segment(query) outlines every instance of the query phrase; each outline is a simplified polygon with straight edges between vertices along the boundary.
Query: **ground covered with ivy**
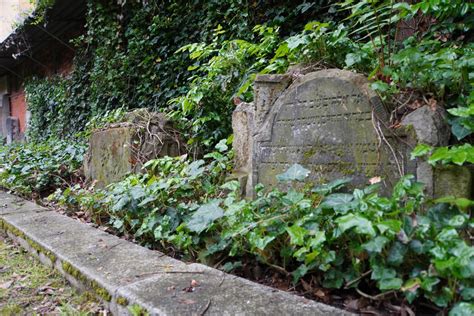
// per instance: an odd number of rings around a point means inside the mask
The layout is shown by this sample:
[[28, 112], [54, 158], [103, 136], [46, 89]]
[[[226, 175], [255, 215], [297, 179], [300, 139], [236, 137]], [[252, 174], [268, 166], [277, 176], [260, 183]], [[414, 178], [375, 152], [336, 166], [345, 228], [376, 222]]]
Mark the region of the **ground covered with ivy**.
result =
[[0, 234], [0, 315], [9, 315], [94, 315], [107, 314], [104, 309], [89, 293], [78, 294], [59, 273], [44, 266], [35, 258], [30, 255], [11, 240]]
[[[434, 201], [423, 195], [423, 186], [408, 174], [387, 194], [382, 194], [375, 178], [366, 187], [348, 188], [349, 179], [333, 179], [330, 183], [314, 185], [304, 184], [309, 171], [296, 164], [277, 178], [289, 188], [281, 190], [256, 187], [257, 197], [253, 200], [242, 199], [238, 182], [227, 179], [232, 169], [232, 140], [230, 118], [236, 103], [253, 100], [252, 83], [258, 73], [283, 73], [296, 64], [313, 69], [342, 68], [365, 74], [391, 114], [388, 128], [396, 130], [405, 115], [422, 106], [446, 110], [451, 133], [449, 146], [434, 148], [422, 143], [413, 150], [411, 159], [425, 159], [432, 165], [471, 166], [474, 162], [473, 132], [474, 113], [473, 4], [462, 1], [423, 0], [413, 4], [385, 0], [377, 1], [314, 2], [300, 1], [193, 1], [105, 3], [89, 0], [86, 33], [75, 40], [77, 51], [74, 71], [66, 77], [32, 78], [25, 86], [31, 118], [28, 134], [29, 143], [11, 145], [0, 148], [0, 186], [84, 220], [89, 220], [120, 236], [186, 261], [196, 261], [286, 290], [354, 311], [373, 313], [384, 311], [405, 315], [413, 313], [467, 315], [474, 313], [474, 264], [472, 200], [447, 196]], [[142, 173], [130, 175], [100, 191], [85, 181], [81, 169], [87, 139], [96, 128], [121, 120], [124, 112], [137, 106], [167, 113], [185, 141], [188, 154], [180, 157], [154, 159], [145, 164]], [[409, 25], [412, 32], [402, 38], [399, 25]]]

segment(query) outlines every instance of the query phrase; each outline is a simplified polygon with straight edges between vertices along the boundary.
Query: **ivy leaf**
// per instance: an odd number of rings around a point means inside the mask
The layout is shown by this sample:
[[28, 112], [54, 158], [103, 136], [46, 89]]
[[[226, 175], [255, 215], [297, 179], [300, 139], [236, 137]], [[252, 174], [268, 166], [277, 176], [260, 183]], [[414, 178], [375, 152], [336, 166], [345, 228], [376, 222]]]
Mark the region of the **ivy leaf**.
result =
[[229, 273], [230, 272], [238, 268], [242, 267], [242, 263], [241, 261], [237, 261], [235, 262], [229, 262], [225, 263], [222, 267], [222, 270]]
[[466, 127], [463, 123], [464, 119], [459, 117], [449, 121], [451, 125], [451, 130], [453, 134], [459, 140], [461, 140], [474, 132], [471, 129]]
[[449, 151], [450, 150], [446, 147], [438, 147], [433, 153], [428, 160], [429, 163], [433, 165], [434, 165], [439, 161], [447, 158], [450, 156]]
[[343, 275], [340, 271], [336, 270], [330, 270], [327, 274], [326, 272], [322, 285], [327, 288], [340, 288], [342, 285], [344, 281]]
[[[442, 290], [435, 293], [431, 293], [430, 298], [437, 306], [442, 307], [447, 307], [449, 303], [453, 298], [453, 292], [450, 288], [446, 287], [444, 287], [441, 289]], [[467, 314], [462, 314], [465, 315]]]
[[385, 245], [389, 240], [385, 237], [381, 236], [377, 236], [376, 238], [362, 245], [362, 247], [366, 250], [371, 253], [380, 253]]
[[413, 160], [417, 157], [420, 157], [425, 155], [429, 153], [433, 148], [433, 147], [426, 144], [420, 143], [415, 147], [411, 153], [411, 155], [410, 159]]
[[321, 231], [318, 231], [315, 235], [315, 236], [310, 239], [309, 242], [309, 243], [313, 249], [317, 248], [326, 241], [326, 239], [325, 232]]
[[303, 200], [304, 196], [304, 194], [295, 190], [291, 189], [283, 198], [284, 202], [288, 205], [292, 205], [296, 204], [302, 200]]
[[289, 37], [286, 41], [287, 44], [289, 49], [292, 50], [303, 44], [304, 44], [307, 42], [307, 38], [304, 36], [298, 35], [294, 35], [296, 36]]
[[455, 230], [457, 229], [449, 228], [445, 228], [437, 235], [436, 239], [441, 242], [446, 243], [455, 240], [459, 239], [459, 236], [457, 231]]
[[277, 175], [277, 179], [282, 182], [292, 181], [296, 180], [297, 181], [302, 181], [306, 179], [309, 175], [310, 174], [310, 170], [306, 169], [300, 165], [298, 164], [294, 164], [285, 172], [281, 174]]
[[467, 301], [474, 301], [474, 288], [464, 288], [463, 290], [462, 288], [461, 294], [462, 298]]
[[275, 239], [275, 236], [265, 236], [263, 237], [258, 234], [254, 232], [252, 232], [249, 236], [249, 241], [251, 245], [261, 250], [264, 250], [269, 243]]
[[295, 225], [285, 228], [288, 233], [291, 239], [291, 243], [294, 245], [302, 246], [304, 243], [304, 238], [308, 233], [308, 231], [302, 227], [299, 226], [295, 224]]
[[214, 201], [200, 206], [198, 210], [193, 214], [191, 218], [186, 225], [190, 230], [199, 234], [207, 228], [208, 228], [211, 223], [217, 219], [224, 216], [224, 210], [219, 207], [220, 200], [216, 200]]
[[393, 278], [396, 276], [396, 272], [394, 269], [390, 268], [385, 268], [384, 266], [380, 266], [376, 265], [374, 267], [373, 265], [373, 270], [371, 275], [371, 279], [374, 280], [388, 279]]
[[388, 255], [387, 262], [395, 266], [397, 266], [403, 263], [403, 258], [407, 251], [407, 246], [406, 246], [399, 242], [395, 242], [391, 248]]
[[387, 279], [383, 279], [378, 282], [378, 286], [380, 290], [398, 290], [401, 288], [403, 281], [402, 279], [398, 278], [391, 278]]
[[202, 175], [205, 169], [205, 168], [201, 166], [205, 163], [203, 160], [195, 160], [197, 161], [193, 161], [186, 169], [186, 173], [191, 177], [189, 178], [194, 179]]
[[350, 203], [354, 200], [354, 198], [352, 194], [340, 193], [335, 193], [326, 197], [321, 204], [322, 209], [333, 209], [338, 212], [345, 213], [354, 207], [355, 205], [354, 203]]
[[450, 310], [448, 315], [451, 316], [457, 316], [474, 315], [474, 304], [472, 303], [465, 302], [462, 302], [458, 303]]
[[215, 147], [219, 152], [224, 152], [228, 150], [227, 141], [226, 139], [222, 139]]
[[322, 195], [326, 195], [335, 191], [345, 186], [345, 184], [352, 182], [352, 178], [343, 178], [341, 179], [337, 179], [327, 184], [324, 184], [316, 187], [311, 191]]
[[336, 219], [336, 222], [341, 230], [343, 232], [354, 227], [356, 232], [360, 234], [364, 234], [372, 236], [375, 236], [375, 231], [373, 227], [371, 222], [367, 219], [361, 216], [353, 214], [349, 214]]
[[474, 206], [474, 201], [472, 201], [466, 198], [457, 198], [453, 196], [447, 196], [435, 200], [434, 202], [437, 203], [448, 203], [452, 205], [454, 205], [458, 207], [462, 210], [467, 210], [469, 207]]
[[426, 277], [428, 278], [424, 278], [421, 284], [421, 288], [426, 291], [428, 292], [432, 292], [437, 284], [440, 283], [440, 279], [433, 277]]
[[410, 292], [414, 292], [420, 287], [421, 281], [419, 278], [414, 278], [405, 282], [405, 283], [401, 289], [401, 291], [405, 292], [409, 291]]
[[382, 234], [386, 231], [389, 230], [393, 233], [397, 233], [401, 230], [402, 224], [402, 222], [398, 220], [385, 220], [387, 221], [383, 221], [376, 225]]
[[355, 64], [358, 63], [362, 62], [360, 61], [362, 60], [360, 54], [350, 53], [346, 55], [345, 60], [346, 67], [350, 67]]
[[295, 283], [305, 275], [308, 271], [308, 267], [304, 264], [301, 264], [296, 270], [292, 272], [293, 280], [294, 284]]

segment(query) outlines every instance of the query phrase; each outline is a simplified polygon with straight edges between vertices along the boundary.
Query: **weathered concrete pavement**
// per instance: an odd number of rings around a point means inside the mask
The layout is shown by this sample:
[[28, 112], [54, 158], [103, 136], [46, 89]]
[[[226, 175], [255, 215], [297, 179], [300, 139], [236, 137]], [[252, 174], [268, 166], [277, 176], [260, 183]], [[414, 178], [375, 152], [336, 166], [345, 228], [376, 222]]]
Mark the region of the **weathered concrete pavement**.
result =
[[[149, 250], [32, 203], [0, 191], [0, 228], [17, 241], [25, 248], [37, 255], [44, 264], [55, 267], [76, 287], [93, 291], [115, 315], [129, 315], [131, 305], [137, 310], [146, 311], [153, 315], [347, 315], [347, 312], [288, 293], [280, 291], [198, 264], [187, 264], [169, 257], [159, 252]], [[189, 288], [192, 280], [199, 282], [193, 291], [183, 291]]]

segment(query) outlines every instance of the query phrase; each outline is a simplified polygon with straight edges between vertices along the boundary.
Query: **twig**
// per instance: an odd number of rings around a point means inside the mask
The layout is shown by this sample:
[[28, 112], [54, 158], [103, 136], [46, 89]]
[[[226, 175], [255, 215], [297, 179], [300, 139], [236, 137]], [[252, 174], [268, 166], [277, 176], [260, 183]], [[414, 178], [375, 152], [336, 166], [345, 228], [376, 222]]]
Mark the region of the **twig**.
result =
[[203, 274], [206, 272], [202, 271], [157, 271], [155, 272], [145, 273], [143, 274], [135, 275], [135, 277], [141, 277], [153, 275], [158, 274]]
[[204, 315], [206, 313], [209, 308], [211, 304], [211, 300], [209, 299], [206, 305], [202, 311], [202, 312], [199, 313], [200, 316]]
[[265, 262], [265, 264], [272, 268], [273, 268], [278, 271], [286, 275], [287, 276], [291, 275], [290, 274], [287, 270], [282, 267], [281, 267], [277, 265], [271, 264], [267, 262]]
[[359, 281], [363, 278], [370, 274], [372, 271], [372, 269], [369, 270], [361, 275], [357, 278], [353, 280], [346, 283], [345, 288], [346, 289], [348, 289], [350, 286]]
[[388, 146], [396, 163], [398, 171], [402, 178], [404, 174], [403, 169], [400, 164], [399, 160], [395, 151], [391, 145], [387, 140], [384, 135], [379, 122], [375, 116], [375, 114], [373, 110], [372, 113], [372, 119], [373, 125], [377, 135], [379, 138], [379, 140], [382, 139], [384, 143]]
[[375, 296], [372, 296], [363, 292], [357, 288], [356, 289], [357, 293], [358, 293], [362, 296], [369, 299], [374, 300], [380, 300], [384, 298], [384, 297], [395, 293], [395, 291], [390, 291], [379, 294]]
[[223, 275], [221, 280], [218, 286], [219, 287], [221, 287], [225, 280], [226, 275], [227, 274], [223, 272]]

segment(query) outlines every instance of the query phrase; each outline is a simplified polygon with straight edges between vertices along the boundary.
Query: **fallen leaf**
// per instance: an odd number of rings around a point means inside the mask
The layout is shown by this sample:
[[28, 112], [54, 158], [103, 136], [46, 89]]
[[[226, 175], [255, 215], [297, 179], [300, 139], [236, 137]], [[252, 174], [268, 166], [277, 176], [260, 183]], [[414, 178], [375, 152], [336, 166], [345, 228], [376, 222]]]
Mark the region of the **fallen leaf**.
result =
[[379, 176], [375, 176], [377, 177], [371, 177], [373, 178], [369, 179], [369, 183], [371, 184], [375, 184], [381, 182], [381, 177]]
[[344, 302], [344, 306], [348, 309], [356, 311], [360, 309], [359, 299], [349, 299]]
[[308, 291], [312, 291], [312, 289], [311, 285], [307, 282], [305, 280], [301, 279], [302, 287], [303, 285], [304, 290], [310, 292]]
[[191, 287], [186, 287], [182, 289], [184, 292], [194, 292], [195, 288], [190, 286]]
[[0, 288], [3, 289], [7, 289], [15, 282], [12, 280], [8, 281], [7, 281], [1, 284], [0, 283]]
[[179, 302], [183, 304], [189, 305], [194, 304], [197, 302], [189, 299], [180, 299]]

